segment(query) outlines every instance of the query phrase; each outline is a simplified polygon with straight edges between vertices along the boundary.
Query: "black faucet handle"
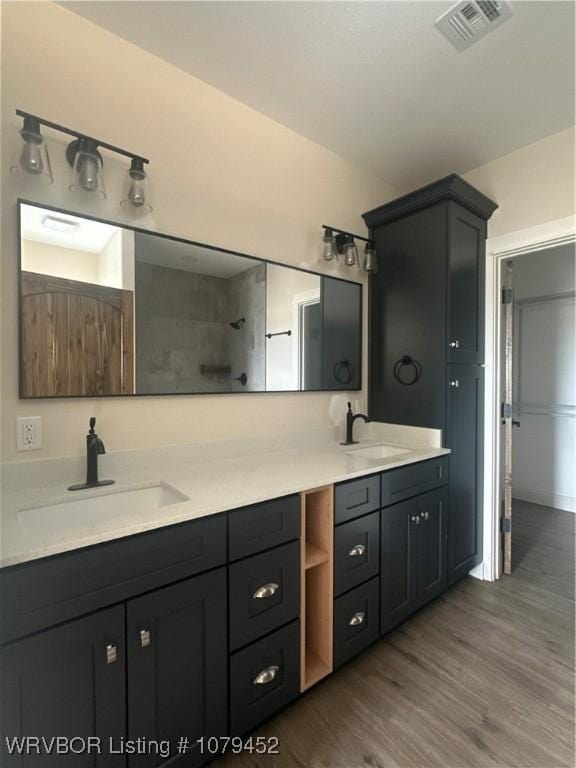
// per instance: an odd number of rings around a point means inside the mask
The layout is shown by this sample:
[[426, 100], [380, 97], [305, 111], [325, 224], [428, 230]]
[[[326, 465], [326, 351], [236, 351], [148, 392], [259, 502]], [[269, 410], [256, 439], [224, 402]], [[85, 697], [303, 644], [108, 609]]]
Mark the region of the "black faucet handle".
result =
[[96, 417], [90, 417], [89, 424], [90, 430], [90, 434], [95, 434]]
[[100, 456], [101, 455], [106, 453], [105, 446], [103, 442], [100, 438], [97, 438], [96, 443], [97, 448], [97, 452]]
[[349, 400], [347, 404], [348, 406], [348, 412], [352, 413], [352, 408], [351, 403]]

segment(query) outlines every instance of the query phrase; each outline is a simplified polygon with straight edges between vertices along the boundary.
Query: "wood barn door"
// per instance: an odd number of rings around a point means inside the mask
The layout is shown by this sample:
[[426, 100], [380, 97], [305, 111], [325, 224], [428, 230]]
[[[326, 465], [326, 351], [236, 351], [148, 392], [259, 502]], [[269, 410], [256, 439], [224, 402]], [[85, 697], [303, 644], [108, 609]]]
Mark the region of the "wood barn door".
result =
[[29, 272], [21, 272], [21, 365], [20, 388], [22, 397], [54, 397], [119, 395], [134, 393], [134, 359], [133, 292], [124, 290]]

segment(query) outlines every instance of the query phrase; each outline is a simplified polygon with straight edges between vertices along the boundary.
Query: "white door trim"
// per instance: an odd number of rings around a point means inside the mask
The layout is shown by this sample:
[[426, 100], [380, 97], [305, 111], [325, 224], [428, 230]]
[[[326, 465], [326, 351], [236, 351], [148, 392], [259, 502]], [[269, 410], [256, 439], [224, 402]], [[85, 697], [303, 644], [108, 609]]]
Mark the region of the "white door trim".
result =
[[501, 488], [499, 435], [500, 431], [499, 401], [500, 397], [500, 337], [500, 323], [501, 265], [503, 260], [539, 250], [576, 242], [576, 215], [563, 218], [487, 240], [486, 250], [485, 357], [485, 399], [484, 432], [485, 436], [484, 455], [484, 514], [483, 561], [472, 573], [479, 578], [490, 581], [498, 579], [501, 554], [499, 529]]

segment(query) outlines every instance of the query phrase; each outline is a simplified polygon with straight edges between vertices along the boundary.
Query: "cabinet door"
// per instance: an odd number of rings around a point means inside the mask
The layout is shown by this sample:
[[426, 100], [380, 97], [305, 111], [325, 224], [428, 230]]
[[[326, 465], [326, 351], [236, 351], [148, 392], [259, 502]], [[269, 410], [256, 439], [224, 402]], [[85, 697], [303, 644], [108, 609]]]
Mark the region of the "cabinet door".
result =
[[449, 203], [448, 295], [448, 363], [480, 364], [484, 362], [484, 295], [486, 222], [455, 203]]
[[[439, 203], [374, 229], [374, 238], [380, 271], [370, 278], [370, 394], [369, 413], [374, 420], [399, 424], [444, 429], [445, 421], [447, 203]], [[415, 363], [401, 362], [410, 357]]]
[[[170, 765], [197, 766], [204, 760], [194, 740], [204, 736], [224, 736], [227, 732], [227, 639], [226, 570], [222, 568], [129, 601], [127, 608], [128, 691], [129, 718], [128, 727], [130, 738], [144, 737], [170, 741], [172, 758], [175, 754], [178, 737], [186, 736], [190, 738], [191, 753], [170, 760]], [[134, 755], [129, 760], [130, 768], [161, 765], [164, 759], [154, 755]]]
[[322, 320], [323, 324], [322, 339], [322, 390], [355, 390], [361, 387], [362, 307], [362, 288], [360, 284], [328, 277], [322, 277]]
[[465, 575], [482, 560], [483, 488], [483, 426], [484, 370], [479, 366], [449, 365], [448, 398], [447, 447], [451, 449], [450, 462], [448, 519], [448, 584], [452, 584]]
[[426, 603], [443, 592], [446, 587], [446, 579], [447, 511], [448, 492], [446, 487], [435, 491], [424, 494], [415, 499], [415, 514], [419, 517], [415, 561], [417, 588], [417, 601], [418, 607]]
[[53, 737], [100, 737], [103, 754], [64, 755], [46, 754], [44, 750], [41, 755], [11, 756], [3, 751], [1, 764], [7, 768], [34, 768], [38, 765], [60, 768], [64, 766], [106, 768], [124, 765], [125, 757], [109, 754], [109, 739], [117, 744], [126, 731], [124, 607], [114, 607], [24, 639], [2, 649], [2, 686], [3, 712], [2, 732], [4, 737], [38, 736], [49, 740]]
[[406, 618], [412, 611], [415, 603], [416, 589], [412, 556], [416, 529], [413, 520], [413, 499], [384, 509], [381, 514], [381, 633], [386, 632]]

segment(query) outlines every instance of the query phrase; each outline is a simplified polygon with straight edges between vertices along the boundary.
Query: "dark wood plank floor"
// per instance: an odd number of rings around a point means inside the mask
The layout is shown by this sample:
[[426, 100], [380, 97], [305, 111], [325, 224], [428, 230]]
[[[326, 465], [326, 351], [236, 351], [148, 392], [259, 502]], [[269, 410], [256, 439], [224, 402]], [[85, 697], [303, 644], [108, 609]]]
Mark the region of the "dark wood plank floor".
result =
[[496, 583], [479, 582], [470, 576], [263, 727], [257, 735], [279, 737], [279, 756], [232, 756], [218, 764], [225, 768], [433, 768], [470, 768], [492, 766], [523, 768], [555, 768], [574, 764], [574, 514], [515, 501], [513, 537], [514, 574]]

